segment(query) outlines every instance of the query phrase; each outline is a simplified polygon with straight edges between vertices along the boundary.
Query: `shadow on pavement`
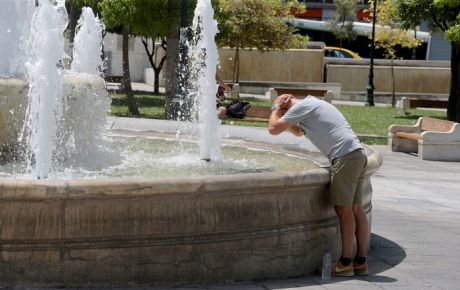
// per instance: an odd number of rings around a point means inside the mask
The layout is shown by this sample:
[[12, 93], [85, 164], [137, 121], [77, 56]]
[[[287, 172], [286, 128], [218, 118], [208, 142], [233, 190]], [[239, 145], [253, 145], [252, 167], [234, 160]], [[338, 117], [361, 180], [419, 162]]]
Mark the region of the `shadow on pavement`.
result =
[[382, 269], [378, 272], [384, 271], [389, 268], [391, 268], [397, 265], [404, 260], [406, 256], [406, 251], [397, 244], [391, 241], [373, 233], [371, 233], [371, 247], [370, 255], [371, 259], [375, 260], [379, 260], [388, 265], [387, 269]]

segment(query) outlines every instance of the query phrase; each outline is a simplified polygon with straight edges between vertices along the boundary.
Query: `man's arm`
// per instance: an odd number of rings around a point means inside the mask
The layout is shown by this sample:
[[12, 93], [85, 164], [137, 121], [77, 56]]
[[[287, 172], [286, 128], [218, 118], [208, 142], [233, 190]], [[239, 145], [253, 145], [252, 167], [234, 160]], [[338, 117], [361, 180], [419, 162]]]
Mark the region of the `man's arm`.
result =
[[270, 116], [268, 127], [269, 133], [272, 135], [277, 135], [281, 133], [286, 130], [290, 131], [290, 132], [296, 136], [303, 136], [303, 133], [298, 126], [289, 123], [285, 120], [282, 118], [283, 114], [281, 109], [275, 109], [277, 110], [273, 110]]
[[297, 136], [302, 136], [303, 133], [298, 126], [289, 123], [282, 117], [288, 109], [289, 101], [292, 100], [293, 96], [289, 94], [283, 94], [274, 100], [271, 114], [269, 120], [268, 129], [270, 134], [277, 135], [286, 130], [290, 131], [293, 134]]
[[294, 135], [299, 137], [304, 136], [304, 135], [303, 131], [299, 128], [299, 126], [291, 124], [290, 125], [288, 128], [289, 131]]

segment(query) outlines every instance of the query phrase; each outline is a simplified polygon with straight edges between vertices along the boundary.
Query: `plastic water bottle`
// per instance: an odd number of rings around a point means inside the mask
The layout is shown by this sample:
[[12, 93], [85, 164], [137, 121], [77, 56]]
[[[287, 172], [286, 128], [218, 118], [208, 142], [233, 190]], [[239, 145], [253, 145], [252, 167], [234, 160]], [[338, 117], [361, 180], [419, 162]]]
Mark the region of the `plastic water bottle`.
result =
[[327, 280], [331, 279], [331, 255], [329, 251], [328, 250], [324, 253], [323, 257], [322, 272], [322, 280]]

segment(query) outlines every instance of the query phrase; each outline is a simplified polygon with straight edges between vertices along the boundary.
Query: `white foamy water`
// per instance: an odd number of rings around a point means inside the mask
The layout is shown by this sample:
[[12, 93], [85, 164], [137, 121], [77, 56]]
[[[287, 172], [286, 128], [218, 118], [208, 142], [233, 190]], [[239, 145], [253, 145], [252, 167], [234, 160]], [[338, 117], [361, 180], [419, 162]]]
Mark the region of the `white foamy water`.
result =
[[[137, 178], [155, 178], [159, 179], [185, 177], [268, 172], [298, 171], [318, 167], [303, 156], [293, 156], [281, 153], [267, 151], [248, 147], [222, 146], [223, 155], [222, 159], [205, 162], [199, 158], [199, 147], [197, 143], [192, 141], [126, 136], [107, 136], [111, 141], [107, 143], [110, 151], [122, 157], [116, 163], [106, 163], [100, 162], [104, 156], [98, 156], [99, 161], [92, 164], [76, 162], [70, 159], [62, 163], [58, 169], [50, 173], [49, 178], [66, 180], [73, 179]], [[0, 164], [0, 178], [32, 178], [27, 175], [21, 175], [14, 163]]]
[[9, 77], [13, 76], [23, 77], [25, 74], [26, 50], [26, 42], [28, 39], [30, 31], [30, 22], [34, 9], [34, 0], [0, 0], [0, 77], [5, 76]]
[[64, 40], [63, 33], [67, 25], [67, 14], [64, 0], [57, 0], [55, 5], [48, 0], [39, 0], [38, 5], [33, 14], [30, 37], [30, 51], [26, 65], [27, 71], [27, 78], [29, 85], [28, 97], [29, 96], [28, 119], [26, 123], [28, 128], [30, 155], [29, 160], [35, 159], [35, 166], [32, 168], [32, 160], [30, 163], [31, 169], [39, 179], [47, 177], [51, 167], [52, 160], [52, 154], [55, 147], [54, 143], [56, 136], [57, 122], [62, 118], [62, 103], [59, 98], [62, 94], [62, 71], [58, 66], [64, 55]]
[[210, 0], [198, 0], [193, 21], [194, 41], [191, 51], [192, 67], [197, 70], [196, 78], [194, 85], [196, 91], [191, 93], [198, 96], [196, 107], [198, 111], [200, 126], [200, 159], [213, 160], [222, 158], [221, 149], [220, 122], [216, 114], [216, 95], [218, 87], [215, 80], [216, 69], [219, 62], [217, 47], [215, 41], [215, 36], [218, 32], [217, 23], [214, 19], [214, 12]]
[[77, 31], [74, 39], [73, 58], [71, 70], [76, 72], [94, 74], [101, 74], [103, 66], [102, 53], [102, 33], [104, 28], [98, 17], [95, 16], [92, 9], [88, 7], [84, 7], [82, 10], [82, 14], [78, 22], [76, 30]]

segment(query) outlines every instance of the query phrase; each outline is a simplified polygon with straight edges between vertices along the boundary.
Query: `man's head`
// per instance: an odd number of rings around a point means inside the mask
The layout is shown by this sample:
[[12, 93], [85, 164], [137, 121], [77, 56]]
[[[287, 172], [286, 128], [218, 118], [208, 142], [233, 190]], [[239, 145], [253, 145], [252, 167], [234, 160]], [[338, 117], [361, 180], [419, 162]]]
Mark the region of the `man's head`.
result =
[[279, 96], [274, 100], [273, 104], [278, 104], [283, 113], [283, 116], [298, 100], [291, 95], [289, 94], [284, 94]]

